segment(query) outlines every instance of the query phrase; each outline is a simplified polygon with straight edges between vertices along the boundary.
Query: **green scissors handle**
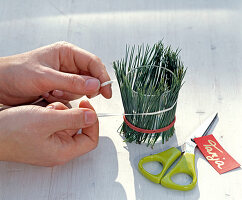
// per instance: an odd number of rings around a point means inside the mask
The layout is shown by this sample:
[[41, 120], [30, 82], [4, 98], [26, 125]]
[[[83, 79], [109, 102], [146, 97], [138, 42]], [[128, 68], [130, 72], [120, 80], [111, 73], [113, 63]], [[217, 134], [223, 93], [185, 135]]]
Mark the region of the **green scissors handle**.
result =
[[[182, 153], [178, 149], [173, 147], [163, 152], [145, 157], [140, 160], [138, 166], [139, 170], [145, 177], [153, 182], [160, 184], [168, 188], [185, 191], [190, 190], [194, 188], [197, 182], [197, 178], [195, 170], [195, 155], [192, 153], [184, 153], [181, 158], [173, 169], [168, 173], [164, 176], [164, 175], [169, 168], [181, 154]], [[161, 163], [163, 165], [163, 169], [159, 174], [155, 175], [148, 172], [143, 168], [143, 164], [149, 162], [153, 162], [151, 161], [156, 161]], [[181, 185], [177, 184], [172, 181], [171, 177], [178, 173], [183, 173], [187, 174], [192, 177], [192, 181], [190, 184], [186, 185]]]

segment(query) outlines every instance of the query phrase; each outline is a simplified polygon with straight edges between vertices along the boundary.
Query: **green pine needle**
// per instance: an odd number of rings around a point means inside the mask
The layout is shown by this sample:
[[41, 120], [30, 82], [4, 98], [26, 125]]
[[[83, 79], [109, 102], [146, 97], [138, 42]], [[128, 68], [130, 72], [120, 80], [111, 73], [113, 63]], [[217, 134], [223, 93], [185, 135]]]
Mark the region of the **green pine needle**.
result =
[[[132, 46], [133, 47], [127, 46], [125, 57], [120, 60], [113, 62], [113, 65], [120, 89], [123, 104], [125, 113], [130, 114], [155, 112], [166, 109], [172, 106], [177, 100], [179, 92], [183, 84], [183, 79], [185, 75], [186, 71], [179, 57], [179, 50], [173, 51], [170, 46], [165, 47], [161, 40], [152, 47], [148, 45]], [[150, 130], [159, 129], [167, 126], [174, 120], [176, 108], [176, 104], [170, 111], [155, 115], [132, 115], [126, 116], [127, 120], [132, 124], [137, 127]], [[139, 144], [143, 142], [147, 142], [147, 146], [151, 145], [152, 148], [160, 136], [163, 143], [169, 139], [173, 135], [175, 130], [174, 127], [165, 132], [150, 134], [137, 132], [127, 126], [125, 122], [120, 126], [120, 133], [123, 134], [127, 142], [131, 142], [135, 141]]]

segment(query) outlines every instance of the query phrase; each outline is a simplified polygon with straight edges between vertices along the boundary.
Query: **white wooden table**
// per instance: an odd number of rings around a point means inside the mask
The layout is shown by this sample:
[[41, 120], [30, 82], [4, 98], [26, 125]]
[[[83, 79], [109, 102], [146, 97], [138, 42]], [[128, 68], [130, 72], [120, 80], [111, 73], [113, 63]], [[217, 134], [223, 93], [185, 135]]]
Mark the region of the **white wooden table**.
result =
[[[73, 43], [99, 56], [106, 65], [111, 77], [115, 78], [111, 62], [124, 56], [126, 44], [154, 43], [161, 39], [167, 44], [171, 44], [173, 48], [182, 47], [181, 57], [188, 69], [184, 86], [180, 94], [177, 111], [176, 134], [166, 145], [156, 144], [154, 151], [144, 145], [126, 144], [117, 131], [122, 121], [122, 117], [100, 118], [100, 141], [97, 149], [62, 166], [51, 168], [39, 167], [16, 163], [0, 162], [0, 200], [37, 200], [122, 199], [142, 199], [231, 199], [238, 200], [242, 198], [242, 170], [239, 169], [220, 175], [211, 167], [198, 150], [196, 150], [196, 160], [198, 179], [197, 186], [191, 191], [185, 192], [171, 190], [150, 182], [140, 175], [137, 169], [137, 163], [140, 158], [153, 152], [166, 149], [174, 145], [183, 143], [187, 136], [207, 117], [214, 112], [218, 111], [220, 120], [213, 133], [216, 138], [223, 146], [238, 162], [242, 163], [242, 105], [242, 12], [241, 0], [237, 0], [229, 2], [224, 0], [204, 1], [179, 1], [175, 0], [165, 1], [158, 0], [142, 1], [116, 0], [118, 1], [106, 0], [102, 1], [96, 0], [85, 1], [71, 0], [27, 0], [23, 1], [11, 0], [6, 1], [0, 0], [0, 57], [23, 52], [61, 40]], [[113, 98], [108, 101], [99, 96], [91, 101], [98, 112], [123, 112], [119, 90], [117, 84], [113, 84]], [[78, 100], [71, 104], [77, 107]]]

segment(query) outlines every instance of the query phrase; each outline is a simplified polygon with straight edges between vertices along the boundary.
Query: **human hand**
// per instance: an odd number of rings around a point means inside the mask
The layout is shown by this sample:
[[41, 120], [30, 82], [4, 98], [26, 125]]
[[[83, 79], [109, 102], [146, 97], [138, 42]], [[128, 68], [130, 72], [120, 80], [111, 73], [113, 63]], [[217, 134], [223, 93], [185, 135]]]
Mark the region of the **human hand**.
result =
[[[59, 102], [53, 103], [46, 107], [34, 106], [31, 105], [27, 106], [21, 106], [8, 109], [0, 112], [0, 160], [20, 162], [36, 165], [47, 166], [53, 166], [62, 164], [76, 157], [84, 154], [92, 150], [97, 146], [99, 135], [99, 126], [96, 114], [93, 108], [88, 101], [83, 101], [79, 104], [81, 108], [75, 109], [69, 109], [63, 104]], [[82, 129], [82, 134], [76, 134], [81, 127]]]
[[111, 80], [106, 70], [104, 65], [98, 57], [86, 51], [66, 42], [57, 42], [57, 43], [47, 46], [25, 53], [7, 57], [0, 58], [0, 103], [7, 105], [16, 105], [37, 100], [41, 95], [49, 102], [60, 101], [64, 103], [79, 98], [86, 94], [89, 98], [95, 96], [100, 93], [106, 98], [111, 98], [112, 94], [111, 87], [110, 85], [100, 88], [100, 83], [101, 83]]

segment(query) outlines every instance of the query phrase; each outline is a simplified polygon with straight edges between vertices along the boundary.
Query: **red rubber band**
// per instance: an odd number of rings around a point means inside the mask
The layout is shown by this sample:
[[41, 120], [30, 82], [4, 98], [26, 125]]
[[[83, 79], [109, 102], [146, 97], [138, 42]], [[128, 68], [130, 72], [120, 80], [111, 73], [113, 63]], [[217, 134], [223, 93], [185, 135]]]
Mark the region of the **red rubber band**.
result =
[[132, 129], [138, 132], [145, 133], [150, 133], [148, 134], [157, 133], [163, 132], [168, 130], [172, 127], [173, 127], [174, 124], [176, 120], [176, 116], [174, 119], [169, 125], [160, 129], [151, 130], [145, 129], [140, 128], [133, 125], [126, 119], [125, 115], [122, 117], [124, 118], [124, 122]]

